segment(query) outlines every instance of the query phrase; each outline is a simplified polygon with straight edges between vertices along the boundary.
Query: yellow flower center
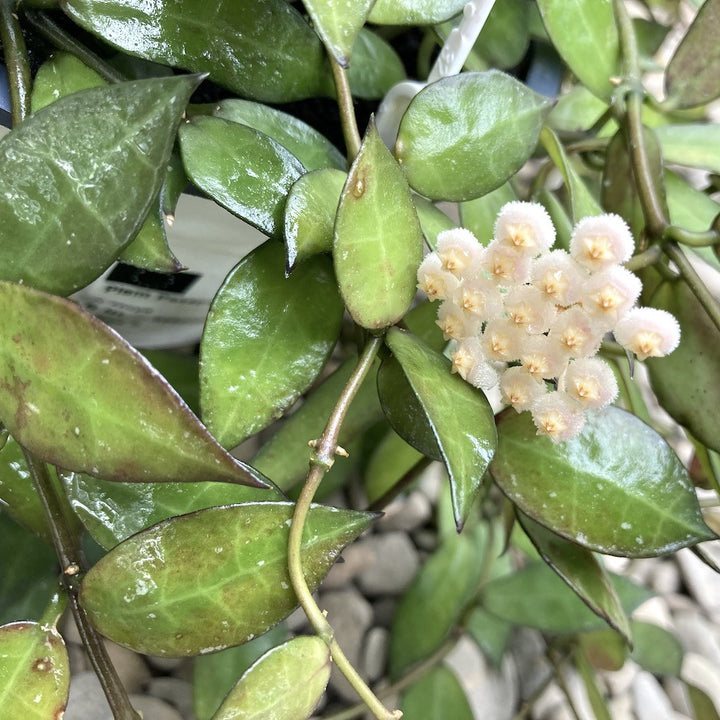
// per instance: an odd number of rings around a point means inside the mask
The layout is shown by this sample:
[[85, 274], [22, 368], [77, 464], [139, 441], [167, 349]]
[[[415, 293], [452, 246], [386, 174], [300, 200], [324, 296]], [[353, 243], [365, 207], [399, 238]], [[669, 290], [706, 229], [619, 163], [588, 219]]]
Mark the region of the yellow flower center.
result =
[[593, 236], [585, 239], [585, 244], [587, 256], [592, 260], [605, 261], [613, 261], [616, 259], [612, 248], [612, 244], [610, 240], [607, 236]]
[[536, 242], [532, 226], [526, 223], [512, 223], [507, 226], [507, 236], [513, 246], [520, 248], [532, 248], [536, 246]]

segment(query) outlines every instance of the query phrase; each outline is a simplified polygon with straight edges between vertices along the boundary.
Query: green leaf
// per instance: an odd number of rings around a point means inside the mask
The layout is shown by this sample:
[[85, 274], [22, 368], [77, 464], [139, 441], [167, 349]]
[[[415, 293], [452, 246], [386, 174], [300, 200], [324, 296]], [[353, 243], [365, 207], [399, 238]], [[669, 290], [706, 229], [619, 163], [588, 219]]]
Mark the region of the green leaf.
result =
[[53, 593], [58, 587], [58, 564], [56, 554], [50, 545], [31, 534], [12, 520], [4, 509], [0, 513], [0, 576], [2, 580], [0, 587], [0, 624], [19, 620], [40, 619]]
[[324, 692], [330, 677], [331, 665], [330, 651], [325, 641], [317, 636], [302, 636], [293, 639], [267, 652], [243, 675], [224, 701], [212, 720], [264, 720], [271, 717], [277, 720], [306, 720], [312, 713]]
[[271, 501], [285, 499], [274, 489], [261, 489], [215, 482], [171, 483], [121, 483], [105, 481], [78, 473], [64, 473], [62, 478], [66, 493], [74, 511], [93, 539], [105, 549], [110, 549], [134, 534], [168, 518], [215, 506], [261, 501]]
[[480, 648], [484, 654], [498, 669], [500, 666], [513, 630], [512, 624], [490, 614], [481, 607], [475, 607], [470, 615], [467, 624], [467, 631]]
[[556, 193], [551, 191], [546, 188], [542, 188], [537, 194], [534, 199], [545, 207], [556, 229], [556, 236], [555, 249], [563, 249], [569, 252], [571, 235], [573, 228], [573, 224], [564, 207], [557, 197]]
[[403, 320], [405, 327], [432, 349], [441, 354], [447, 345], [447, 341], [443, 337], [443, 333], [437, 324], [437, 306], [432, 302], [426, 299], [421, 301], [407, 313]]
[[717, 29], [720, 24], [720, 0], [705, 0], [688, 31], [672, 57], [665, 71], [665, 94], [670, 104], [675, 107], [687, 108], [702, 105], [720, 96], [720, 46], [717, 41]]
[[548, 116], [547, 121], [548, 126], [559, 132], [576, 133], [589, 131], [609, 108], [608, 103], [598, 98], [583, 85], [577, 85], [559, 97], [557, 102]]
[[188, 405], [195, 414], [199, 414], [199, 363], [197, 355], [172, 350], [158, 349], [147, 350], [147, 349], [140, 350], [144, 356], [151, 364], [170, 384]]
[[197, 77], [181, 76], [94, 88], [63, 97], [32, 116], [0, 141], [0, 224], [3, 241], [0, 245], [0, 279], [19, 281], [57, 294], [70, 294], [98, 277], [136, 236], [162, 185], [180, 117], [189, 97], [199, 81]]
[[329, 258], [317, 255], [300, 265], [289, 278], [284, 276], [285, 252], [282, 244], [268, 240], [243, 259], [229, 274], [214, 299], [207, 317], [201, 344], [200, 375], [203, 419], [222, 445], [232, 447], [281, 416], [311, 384], [322, 369], [338, 337], [343, 311]]
[[197, 186], [224, 207], [270, 236], [281, 237], [286, 196], [291, 186], [304, 172], [303, 166], [288, 150], [266, 135], [245, 125], [214, 117], [196, 116], [182, 126], [179, 135], [183, 161], [189, 177]]
[[334, 230], [333, 254], [338, 283], [345, 305], [356, 323], [369, 330], [378, 330], [393, 324], [406, 313], [416, 293], [416, 271], [422, 259], [422, 234], [418, 218], [402, 171], [387, 149], [371, 121], [360, 150], [351, 168], [340, 199]]
[[409, 667], [432, 654], [449, 635], [476, 589], [482, 573], [482, 563], [478, 563], [478, 548], [466, 534], [448, 538], [422, 566], [417, 576], [400, 601], [396, 611], [391, 629], [389, 655], [389, 671], [391, 678], [396, 678]]
[[664, 409], [679, 423], [688, 428], [692, 435], [710, 448], [720, 452], [720, 441], [717, 430], [720, 425], [720, 366], [717, 355], [720, 339], [720, 332], [684, 281], [663, 282], [652, 298], [651, 304], [672, 313], [680, 322], [682, 335], [679, 347], [668, 356], [660, 358], [649, 358], [646, 363], [652, 387]]
[[369, 100], [378, 100], [384, 97], [392, 86], [406, 79], [405, 69], [402, 61], [391, 45], [377, 34], [364, 27], [357, 36], [353, 52], [353, 57], [347, 75], [353, 97]]
[[711, 697], [701, 688], [685, 680], [685, 684], [695, 720], [718, 720], [720, 716]]
[[369, 459], [364, 473], [365, 481], [364, 487], [368, 503], [372, 504], [387, 493], [422, 461], [424, 456], [406, 442], [394, 431], [390, 430], [377, 445]]
[[313, 255], [332, 251], [334, 222], [341, 194], [347, 178], [347, 173], [331, 168], [327, 168], [303, 174], [290, 188], [285, 207], [284, 226], [285, 241], [287, 248], [287, 266], [290, 271], [300, 262]]
[[522, 527], [545, 562], [559, 575], [590, 609], [630, 642], [631, 637], [629, 621], [623, 610], [613, 584], [601, 564], [590, 551], [562, 538], [518, 511], [517, 516]]
[[220, 447], [163, 378], [139, 354], [116, 333], [72, 302], [20, 285], [0, 281], [0, 416], [16, 440], [43, 460], [71, 471], [85, 472], [108, 480], [133, 481], [224, 481], [262, 487], [266, 484], [258, 474], [229, 455]]
[[583, 682], [589, 703], [593, 713], [595, 720], [613, 720], [610, 715], [607, 702], [599, 688], [596, 674], [588, 659], [583, 652], [579, 652], [574, 655], [574, 661], [575, 667]]
[[666, 675], [676, 677], [680, 675], [683, 658], [683, 646], [675, 635], [654, 624], [634, 620], [631, 624], [633, 643], [633, 647], [629, 657], [644, 669], [656, 675]]
[[68, 699], [70, 676], [67, 651], [58, 631], [33, 622], [15, 622], [0, 627], [0, 705], [6, 718], [8, 710], [12, 712], [12, 717], [21, 717], [25, 720], [55, 720], [63, 715]]
[[149, 60], [198, 72], [209, 72], [213, 80], [241, 95], [261, 102], [282, 103], [323, 94], [330, 81], [322, 46], [318, 38], [299, 12], [282, 0], [236, 0], [218, 5], [209, 13], [206, 0], [184, 0], [180, 9], [173, 0], [158, 0], [149, 5], [143, 0], [125, 0], [121, 3], [109, 3], [104, 0], [61, 0], [61, 7], [75, 22], [117, 48]]
[[210, 720], [241, 675], [267, 651], [286, 640], [287, 630], [281, 623], [250, 642], [215, 653], [196, 657], [193, 664], [193, 707], [197, 720]]
[[[534, 562], [511, 574], [494, 580], [485, 586], [482, 597], [483, 606], [491, 613], [514, 624], [538, 629], [544, 632], [562, 634], [572, 634], [606, 627], [605, 621], [592, 612], [567, 586], [564, 581], [543, 563]], [[612, 579], [624, 610], [628, 614], [652, 596], [650, 592], [621, 576], [612, 575]]]
[[500, 210], [506, 203], [518, 200], [517, 195], [510, 183], [505, 183], [494, 190], [476, 199], [463, 202], [459, 205], [461, 225], [471, 231], [482, 245], [487, 245], [493, 239], [495, 223]]
[[479, 491], [485, 471], [495, 451], [497, 440], [493, 411], [483, 393], [451, 373], [449, 361], [409, 334], [392, 327], [387, 336], [387, 343], [402, 367], [413, 390], [420, 402], [431, 426], [449, 473], [456, 527], [460, 531], [466, 519], [473, 501]]
[[720, 205], [706, 194], [696, 189], [685, 180], [671, 171], [666, 171], [664, 177], [671, 222], [692, 231], [705, 231], [710, 227], [713, 221], [720, 213]]
[[419, 195], [414, 195], [413, 200], [421, 227], [423, 235], [430, 248], [434, 250], [437, 248], [437, 236], [440, 232], [451, 229], [456, 228], [457, 224], [435, 205], [425, 198]]
[[[252, 459], [253, 466], [273, 480], [281, 490], [287, 490], [298, 483], [307, 475], [310, 452], [308, 441], [319, 438], [342, 390], [348, 381], [357, 362], [357, 357], [351, 356], [316, 388], [299, 409], [290, 416], [276, 433], [260, 449]], [[338, 441], [342, 447], [346, 447], [355, 439], [384, 417], [378, 399], [375, 380], [377, 373], [371, 372], [360, 387], [343, 422]]]
[[237, 99], [227, 99], [220, 102], [212, 111], [215, 116], [250, 127], [269, 136], [295, 156], [309, 172], [317, 169], [326, 168], [346, 169], [345, 159], [335, 146], [319, 132], [294, 116], [263, 104]]
[[714, 536], [704, 524], [691, 480], [676, 455], [661, 436], [633, 415], [613, 406], [588, 414], [584, 430], [577, 438], [559, 444], [538, 434], [528, 413], [503, 413], [498, 422], [499, 445], [490, 470], [495, 481], [509, 498], [525, 513], [558, 534], [586, 548], [609, 554], [633, 557], [648, 557], [671, 552]]
[[[109, 638], [136, 651], [153, 655], [178, 656], [204, 654], [247, 642], [287, 616], [298, 605], [287, 570], [287, 542], [294, 506], [290, 503], [253, 503], [207, 509], [165, 521], [128, 539], [105, 555], [85, 576], [79, 600], [97, 629]], [[344, 546], [369, 526], [373, 515], [315, 505], [310, 511], [304, 528], [302, 553], [304, 574], [309, 586], [314, 590]]]
[[304, 5], [313, 22], [315, 29], [328, 51], [341, 66], [348, 67], [354, 43], [359, 32], [365, 23], [369, 12], [375, 0], [355, 0], [349, 3], [338, 0], [302, 0]]
[[581, 633], [578, 637], [579, 645], [582, 650], [582, 654], [595, 669], [606, 670], [613, 672], [621, 669], [625, 663], [628, 649], [626, 640], [617, 632], [609, 628]]
[[654, 129], [661, 146], [664, 162], [709, 170], [716, 173], [720, 173], [720, 124], [680, 124], [660, 126]]
[[462, 11], [465, 4], [463, 0], [442, 0], [431, 2], [424, 0], [376, 0], [368, 19], [372, 23], [382, 25], [433, 25], [455, 16]]
[[550, 110], [550, 102], [508, 75], [494, 70], [485, 72], [462, 73], [433, 83], [419, 92], [411, 102], [401, 121], [394, 153], [403, 167], [411, 188], [432, 199], [459, 201], [480, 197], [500, 186], [520, 168], [535, 149], [544, 118]]
[[496, 0], [477, 40], [474, 48], [489, 65], [501, 69], [511, 69], [521, 62], [527, 51], [530, 39], [528, 24], [528, 3], [516, 0]]
[[609, 79], [617, 74], [619, 38], [611, 0], [537, 0], [544, 25], [555, 47], [570, 69], [587, 88], [600, 98], [609, 100], [615, 88]]
[[471, 720], [475, 717], [464, 690], [454, 673], [445, 666], [440, 665], [434, 668], [410, 686], [403, 695], [401, 705], [403, 716], [409, 720], [444, 720], [450, 718], [457, 720]]
[[[625, 219], [631, 229], [633, 236], [638, 237], [643, 230], [645, 225], [644, 213], [638, 196], [636, 184], [633, 180], [633, 168], [632, 159], [629, 153], [624, 131], [620, 129], [611, 139], [605, 154], [605, 161], [601, 186], [601, 197], [602, 207], [608, 212], [616, 213]], [[659, 169], [658, 179], [662, 182], [662, 163]], [[650, 135], [645, 135], [646, 141]]]

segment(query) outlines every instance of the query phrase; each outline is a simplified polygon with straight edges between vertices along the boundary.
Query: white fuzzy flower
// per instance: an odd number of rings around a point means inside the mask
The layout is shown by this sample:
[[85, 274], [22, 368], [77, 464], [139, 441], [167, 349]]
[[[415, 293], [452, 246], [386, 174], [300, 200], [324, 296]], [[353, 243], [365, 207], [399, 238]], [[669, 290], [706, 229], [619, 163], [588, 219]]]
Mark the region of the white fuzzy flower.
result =
[[537, 435], [546, 435], [556, 442], [560, 442], [572, 439], [580, 433], [585, 423], [585, 416], [581, 406], [566, 394], [561, 392], [550, 392], [537, 399], [531, 407], [532, 418], [537, 430]]
[[543, 335], [528, 336], [522, 344], [520, 355], [520, 361], [527, 372], [537, 379], [553, 379], [561, 376], [567, 365], [568, 360], [566, 355], [559, 350], [555, 344], [551, 342], [547, 336]]
[[506, 318], [501, 318], [487, 322], [482, 338], [482, 344], [485, 355], [492, 361], [510, 362], [519, 359], [521, 344], [528, 336], [524, 329], [516, 325]]
[[551, 342], [558, 345], [560, 350], [569, 358], [589, 357], [596, 354], [600, 347], [605, 329], [591, 318], [580, 306], [573, 306], [559, 313], [549, 332], [548, 337]]
[[534, 286], [524, 285], [510, 289], [504, 299], [504, 307], [509, 319], [517, 325], [524, 327], [529, 334], [538, 334], [546, 332], [550, 327], [555, 319], [557, 312], [554, 304], [547, 300], [546, 296]]
[[531, 258], [549, 249], [555, 243], [555, 229], [551, 219], [544, 207], [538, 203], [514, 201], [506, 204], [501, 208], [495, 224], [494, 233], [495, 238], [500, 244], [511, 248], [515, 251]]
[[482, 256], [484, 249], [472, 232], [464, 228], [456, 228], [440, 232], [437, 237], [437, 254], [442, 264], [443, 269], [459, 278], [474, 264], [478, 264]]
[[461, 307], [467, 312], [472, 314], [485, 321], [501, 316], [503, 312], [503, 298], [497, 286], [488, 278], [479, 272], [470, 277], [466, 277], [461, 284], [456, 288], [451, 297], [454, 303]]
[[625, 313], [626, 314], [635, 303], [642, 289], [642, 284], [639, 278], [628, 270], [620, 266], [612, 266], [589, 277], [580, 301], [584, 310], [602, 327], [606, 330], [611, 330]]
[[618, 386], [614, 373], [608, 364], [599, 358], [581, 358], [570, 363], [562, 380], [562, 385], [569, 396], [576, 400], [585, 408], [599, 409], [609, 405], [618, 395]]
[[459, 340], [480, 334], [481, 328], [482, 320], [466, 312], [451, 301], [446, 300], [442, 302], [438, 310], [438, 318], [436, 322], [443, 332], [443, 336], [446, 341], [452, 339]]
[[424, 259], [418, 269], [417, 274], [418, 283], [417, 287], [425, 293], [431, 301], [438, 300], [444, 300], [449, 297], [459, 284], [459, 280], [453, 275], [443, 269], [441, 260], [436, 253], [430, 253]]
[[533, 262], [531, 268], [531, 283], [545, 294], [548, 299], [560, 306], [569, 306], [577, 302], [580, 296], [582, 286], [587, 276], [587, 272], [564, 250], [556, 250], [542, 255]]
[[649, 357], [659, 357], [667, 355], [677, 347], [680, 341], [680, 326], [676, 318], [670, 313], [660, 309], [645, 307], [631, 309], [617, 324], [613, 331], [617, 342], [628, 350], [636, 354], [639, 360], [643, 360]]
[[570, 245], [571, 255], [581, 264], [594, 272], [625, 262], [631, 257], [634, 249], [634, 241], [631, 231], [623, 219], [615, 214], [605, 214], [599, 216], [583, 218], [575, 227], [572, 234]]
[[530, 258], [501, 243], [497, 240], [493, 240], [486, 248], [480, 265], [497, 284], [504, 287], [524, 284], [529, 280]]
[[533, 377], [523, 366], [509, 368], [501, 375], [500, 384], [503, 400], [513, 407], [518, 413], [529, 409], [536, 400], [547, 392], [545, 384]]

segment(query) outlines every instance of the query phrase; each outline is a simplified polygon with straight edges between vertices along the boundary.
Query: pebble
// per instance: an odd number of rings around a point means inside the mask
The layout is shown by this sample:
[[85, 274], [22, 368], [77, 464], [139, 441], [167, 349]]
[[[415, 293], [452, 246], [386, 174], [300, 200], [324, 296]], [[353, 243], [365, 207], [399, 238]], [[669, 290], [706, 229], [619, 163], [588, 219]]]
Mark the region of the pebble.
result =
[[688, 697], [687, 688], [684, 682], [677, 677], [668, 676], [663, 679], [663, 687], [671, 703], [676, 711], [691, 717], [693, 716], [693, 711]]
[[[130, 699], [133, 706], [140, 713], [145, 720], [192, 720], [183, 716], [171, 706], [164, 702], [156, 698], [146, 695], [131, 695]], [[92, 720], [89, 716], [84, 720]]]
[[600, 675], [604, 682], [611, 696], [618, 696], [629, 692], [641, 668], [633, 660], [626, 660], [622, 668], [616, 671], [603, 671]]
[[377, 522], [377, 529], [381, 532], [399, 531], [406, 532], [411, 532], [427, 522], [432, 515], [432, 508], [429, 500], [426, 495], [419, 491], [414, 491], [405, 497], [396, 499], [384, 509], [385, 515]]
[[135, 693], [141, 690], [147, 683], [151, 676], [149, 668], [142, 656], [126, 648], [105, 639], [105, 646], [110, 660], [116, 669], [119, 678], [129, 695]]
[[343, 563], [335, 563], [322, 583], [323, 590], [335, 590], [346, 586], [358, 575], [372, 565], [375, 560], [375, 553], [366, 541], [359, 541], [346, 548], [342, 553]]
[[[706, 565], [688, 549], [682, 549], [676, 555], [684, 581], [691, 594], [704, 610], [712, 615], [716, 615], [720, 620], [720, 575]], [[717, 556], [716, 543], [705, 543], [702, 548], [717, 561], [720, 560]]]
[[669, 608], [663, 597], [659, 596], [655, 596], [646, 601], [633, 612], [633, 619], [657, 625], [673, 633], [675, 625]]
[[113, 716], [97, 677], [93, 671], [84, 671], [71, 676], [69, 699], [63, 720], [113, 720]]
[[550, 664], [545, 657], [546, 643], [538, 631], [528, 628], [517, 628], [511, 637], [510, 648], [517, 670], [520, 686], [520, 696], [524, 700], [532, 696], [545, 681], [552, 671]]
[[386, 668], [386, 661], [389, 643], [389, 631], [385, 628], [376, 626], [370, 629], [365, 636], [362, 665], [364, 668], [366, 677], [370, 682], [374, 682], [382, 677]]
[[675, 711], [658, 680], [651, 674], [645, 671], [640, 671], [634, 681], [632, 689], [635, 713], [638, 720], [675, 720]]
[[160, 672], [168, 674], [172, 673], [178, 669], [185, 659], [181, 658], [160, 657], [154, 656], [146, 656], [146, 660], [152, 668]]
[[419, 568], [419, 561], [418, 552], [407, 535], [402, 532], [391, 532], [369, 536], [363, 543], [371, 550], [374, 556], [373, 563], [358, 576], [358, 583], [364, 593], [372, 597], [380, 595], [399, 595], [408, 587]]
[[188, 682], [179, 679], [174, 677], [157, 677], [150, 680], [146, 689], [146, 694], [168, 703], [177, 710], [184, 720], [190, 720], [194, 717], [192, 695], [192, 685]]
[[701, 689], [709, 696], [716, 708], [720, 708], [720, 668], [705, 657], [693, 652], [685, 653], [681, 671], [681, 679]]
[[393, 597], [378, 598], [374, 603], [374, 620], [376, 625], [389, 629], [392, 625], [395, 615], [397, 607], [397, 599]]
[[657, 592], [662, 595], [666, 595], [679, 592], [681, 585], [681, 580], [679, 568], [674, 561], [664, 561], [658, 563], [651, 573], [651, 587]]
[[674, 614], [674, 621], [676, 629], [676, 634], [685, 651], [700, 654], [716, 666], [720, 668], [720, 630], [706, 619], [696, 606], [695, 607], [688, 610], [683, 610]]

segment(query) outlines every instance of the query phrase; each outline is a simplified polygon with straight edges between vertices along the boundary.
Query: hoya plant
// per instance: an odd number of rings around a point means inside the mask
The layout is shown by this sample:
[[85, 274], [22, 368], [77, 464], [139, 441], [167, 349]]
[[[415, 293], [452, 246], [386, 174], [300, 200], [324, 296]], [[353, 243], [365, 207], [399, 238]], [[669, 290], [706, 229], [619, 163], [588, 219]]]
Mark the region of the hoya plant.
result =
[[[108, 657], [103, 638], [151, 656], [195, 657], [198, 682], [198, 718], [308, 718], [320, 702], [334, 664], [357, 692], [358, 705], [326, 718], [471, 718], [470, 702], [442, 660], [459, 636], [471, 636], [492, 661], [500, 662], [513, 626], [541, 629], [556, 660], [578, 667], [598, 718], [607, 717], [592, 669], [622, 666], [629, 653], [656, 673], [678, 674], [677, 643], [666, 631], [629, 618], [648, 590], [606, 571], [603, 557], [648, 558], [691, 548], [709, 563], [701, 544], [716, 537], [700, 510], [695, 484], [720, 493], [720, 310], [718, 286], [720, 136], [708, 110], [720, 95], [719, 0], [694, 2], [696, 16], [664, 65], [655, 52], [681, 26], [678, 0], [480, 0], [352, 0], [348, 3], [272, 0], [0, 0], [0, 30], [10, 93], [11, 129], [0, 141], [0, 542], [0, 716], [42, 720], [61, 717], [69, 689], [68, 655], [57, 624], [68, 608], [117, 720], [139, 718]], [[348, 659], [314, 593], [345, 547], [371, 528], [389, 503], [438, 465], [445, 473], [432, 550], [401, 600], [391, 628], [384, 691], [371, 688]], [[189, 193], [232, 213], [221, 262], [214, 250], [214, 225], [193, 224], [186, 258], [168, 233]], [[272, 630], [300, 605], [314, 632], [287, 640]], [[267, 652], [248, 668], [231, 650], [258, 640]], [[668, 441], [680, 436], [692, 455], [693, 478]], [[673, 420], [659, 420], [657, 403]]]

